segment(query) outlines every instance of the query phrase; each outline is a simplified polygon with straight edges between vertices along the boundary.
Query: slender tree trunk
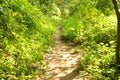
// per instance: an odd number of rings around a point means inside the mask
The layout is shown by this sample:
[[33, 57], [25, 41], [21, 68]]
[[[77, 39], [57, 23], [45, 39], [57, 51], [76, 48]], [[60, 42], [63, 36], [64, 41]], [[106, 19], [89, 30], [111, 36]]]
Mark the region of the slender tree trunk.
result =
[[120, 50], [120, 13], [118, 7], [117, 0], [112, 0], [112, 2], [114, 6], [115, 11], [117, 18], [117, 39], [116, 52], [116, 64], [120, 64], [120, 58], [119, 60], [120, 56], [119, 58]]

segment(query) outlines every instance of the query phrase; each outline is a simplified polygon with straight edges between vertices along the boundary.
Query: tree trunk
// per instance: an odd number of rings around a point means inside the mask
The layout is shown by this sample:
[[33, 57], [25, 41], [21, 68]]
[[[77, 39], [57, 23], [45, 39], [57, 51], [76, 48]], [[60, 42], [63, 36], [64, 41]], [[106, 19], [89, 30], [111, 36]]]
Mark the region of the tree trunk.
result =
[[120, 56], [119, 58], [120, 48], [120, 13], [118, 7], [117, 1], [116, 0], [112, 0], [112, 2], [114, 6], [115, 11], [117, 18], [117, 39], [116, 52], [116, 64], [120, 64], [120, 58], [119, 60]]

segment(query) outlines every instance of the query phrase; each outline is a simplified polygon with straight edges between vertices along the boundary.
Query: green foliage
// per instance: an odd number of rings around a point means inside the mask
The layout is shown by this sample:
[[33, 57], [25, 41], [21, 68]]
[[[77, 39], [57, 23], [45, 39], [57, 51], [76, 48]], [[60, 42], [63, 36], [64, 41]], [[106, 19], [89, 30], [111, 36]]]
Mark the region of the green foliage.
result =
[[113, 11], [113, 9], [112, 0], [98, 0], [96, 3], [96, 8], [106, 15], [110, 15]]
[[31, 4], [32, 2], [31, 3], [26, 0], [5, 0], [1, 2], [0, 3], [0, 25], [0, 55], [1, 59], [0, 60], [0, 79], [5, 80], [28, 80], [34, 79], [44, 72], [46, 67], [45, 66], [46, 64], [44, 60], [43, 59], [43, 55], [42, 51], [46, 49], [46, 45], [47, 46], [53, 45], [53, 41], [52, 37], [54, 32], [54, 28], [52, 23], [51, 20], [44, 16], [43, 14], [37, 5], [36, 6]]
[[[70, 16], [63, 19], [62, 24], [63, 28], [62, 26], [62, 36], [65, 40], [69, 40], [73, 42], [74, 41], [75, 43], [79, 43], [83, 42], [82, 43], [87, 40], [87, 41], [91, 41], [94, 40], [98, 43], [102, 42], [105, 43], [109, 43], [109, 41], [114, 40], [115, 40], [116, 36], [116, 25], [115, 27], [116, 23], [115, 17], [114, 15], [108, 16], [106, 16], [100, 12], [100, 11], [95, 8], [95, 6], [89, 5], [84, 5], [87, 3], [83, 3], [85, 4], [78, 5], [79, 7], [76, 12], [72, 11], [73, 16], [72, 14], [72, 17], [70, 14]], [[94, 5], [95, 4], [91, 3], [92, 4]], [[90, 7], [92, 8], [89, 8]]]
[[42, 12], [45, 13], [50, 12], [48, 11], [52, 10], [52, 4], [56, 1], [54, 0], [38, 0], [41, 7]]
[[[86, 9], [83, 11], [81, 11], [81, 10], [73, 14], [75, 15], [68, 17], [63, 20], [63, 22], [62, 27], [63, 25], [62, 30], [62, 35], [65, 40], [75, 41], [73, 42], [78, 43], [82, 43], [84, 40], [86, 35], [87, 38], [88, 34], [90, 35], [91, 34], [87, 32], [92, 32], [89, 30], [93, 30], [90, 28], [95, 28], [91, 26], [93, 26], [99, 23], [99, 22], [96, 21], [100, 21], [101, 18], [101, 16], [98, 16], [101, 14], [94, 8], [91, 9]], [[97, 19], [97, 17], [100, 18], [100, 19]]]
[[[80, 41], [81, 42], [82, 38], [82, 31], [79, 29], [83, 27], [79, 25], [77, 25], [78, 23], [77, 19], [78, 20], [75, 16], [74, 19], [70, 18], [64, 21], [63, 25], [64, 27], [62, 29], [62, 35], [63, 39], [68, 40], [72, 41], [70, 42], [74, 41], [76, 43]], [[81, 40], [76, 40], [77, 38], [81, 39]], [[76, 24], [76, 25], [75, 26], [75, 24]]]
[[100, 16], [102, 17], [99, 23], [95, 24], [94, 27], [88, 29], [87, 33], [88, 34], [84, 36], [86, 36], [86, 40], [89, 40], [87, 41], [92, 40], [90, 41], [94, 40], [98, 43], [102, 42], [105, 43], [109, 44], [109, 41], [116, 40], [116, 28], [115, 30], [116, 26], [116, 23], [115, 16], [112, 16], [112, 15], [108, 17], [103, 16], [105, 17]]
[[[45, 72], [46, 64], [43, 58], [44, 54], [43, 53], [48, 47], [53, 45], [53, 34], [55, 30], [53, 26], [59, 23], [60, 23], [61, 17], [63, 18], [62, 21], [62, 37], [64, 40], [73, 42], [75, 44], [81, 44], [81, 48], [85, 51], [86, 54], [84, 56], [82, 60], [82, 66], [84, 71], [92, 76], [91, 78], [96, 80], [107, 79], [115, 79], [114, 76], [115, 70], [113, 66], [115, 59], [115, 55], [116, 33], [116, 23], [115, 16], [111, 14], [113, 8], [110, 0], [97, 0], [99, 1], [93, 0], [35, 0], [37, 1], [31, 0], [0, 0], [0, 59], [0, 79], [3, 80], [30, 80], [35, 79], [41, 74]], [[79, 51], [80, 50], [76, 50], [73, 52], [78, 53]]]
[[115, 71], [116, 71], [114, 66], [113, 66], [115, 62], [115, 43], [114, 41], [110, 41], [109, 44], [110, 45], [102, 43], [98, 44], [94, 43], [96, 42], [86, 43], [85, 51], [86, 53], [84, 56], [81, 61], [82, 66], [85, 71], [88, 71], [86, 72], [92, 75], [92, 77], [90, 78], [94, 79], [98, 79], [96, 80], [102, 79], [106, 80], [107, 79], [115, 79], [116, 75], [115, 77]]
[[[116, 78], [115, 71], [116, 73], [114, 62], [115, 64], [115, 53], [116, 35], [116, 19], [115, 15], [111, 14], [112, 7], [108, 7], [111, 5], [111, 1], [108, 2], [104, 0], [103, 1], [101, 0], [97, 1], [93, 0], [92, 1], [88, 0], [84, 1], [83, 0], [79, 1], [73, 2], [75, 3], [71, 5], [68, 10], [70, 11], [69, 15], [65, 17], [62, 21], [62, 38], [75, 44], [81, 44], [81, 49], [83, 49], [85, 53], [85, 54], [82, 59], [83, 60], [80, 60], [81, 63], [84, 71], [90, 75], [87, 76], [91, 77], [88, 79], [101, 80], [113, 80]], [[103, 3], [100, 2], [102, 1]], [[105, 4], [106, 3], [108, 4]]]

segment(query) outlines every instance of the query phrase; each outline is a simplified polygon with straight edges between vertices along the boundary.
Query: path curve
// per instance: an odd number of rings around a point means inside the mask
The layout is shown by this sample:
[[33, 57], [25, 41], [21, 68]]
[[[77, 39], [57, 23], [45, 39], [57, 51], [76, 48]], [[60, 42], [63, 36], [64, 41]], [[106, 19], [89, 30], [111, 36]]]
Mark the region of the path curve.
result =
[[46, 53], [45, 58], [45, 59], [47, 63], [47, 71], [46, 71], [44, 80], [83, 80], [82, 78], [76, 79], [74, 78], [78, 75], [78, 71], [79, 67], [78, 68], [79, 61], [83, 54], [80, 52], [76, 52], [76, 51], [78, 47], [73, 46], [69, 45], [70, 44], [61, 40], [61, 31], [59, 26], [56, 31], [55, 38], [54, 36], [55, 45], [51, 50], [50, 52]]

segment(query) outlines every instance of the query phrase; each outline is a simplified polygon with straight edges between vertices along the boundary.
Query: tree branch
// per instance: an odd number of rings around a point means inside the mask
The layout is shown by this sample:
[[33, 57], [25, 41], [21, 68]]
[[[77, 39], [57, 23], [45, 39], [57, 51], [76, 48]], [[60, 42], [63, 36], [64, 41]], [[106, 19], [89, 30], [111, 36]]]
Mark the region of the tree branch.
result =
[[114, 5], [115, 13], [116, 11], [117, 18], [119, 18], [120, 14], [118, 7], [117, 1], [116, 0], [112, 0], [112, 2]]

